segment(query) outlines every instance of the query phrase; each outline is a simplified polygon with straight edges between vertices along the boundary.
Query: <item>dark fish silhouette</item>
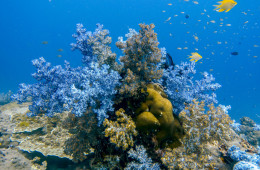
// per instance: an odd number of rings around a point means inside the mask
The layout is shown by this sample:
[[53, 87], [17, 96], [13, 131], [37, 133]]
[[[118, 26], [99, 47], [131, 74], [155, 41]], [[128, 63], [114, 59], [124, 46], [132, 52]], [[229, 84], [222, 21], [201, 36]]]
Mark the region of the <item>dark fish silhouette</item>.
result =
[[185, 17], [187, 20], [190, 16], [189, 15], [185, 15]]
[[169, 68], [171, 66], [174, 68], [175, 65], [173, 61], [172, 56], [168, 53], [166, 53], [166, 58], [165, 69]]
[[236, 52], [231, 52], [231, 55], [238, 55], [240, 53]]

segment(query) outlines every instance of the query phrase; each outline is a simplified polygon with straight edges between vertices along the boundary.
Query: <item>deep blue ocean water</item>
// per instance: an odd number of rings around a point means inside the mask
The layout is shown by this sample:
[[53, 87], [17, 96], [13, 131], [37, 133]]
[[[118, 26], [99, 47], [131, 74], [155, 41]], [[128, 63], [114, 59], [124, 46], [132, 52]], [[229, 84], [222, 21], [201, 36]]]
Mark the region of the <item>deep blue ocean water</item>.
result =
[[[172, 56], [175, 63], [178, 64], [182, 61], [188, 61], [188, 56], [192, 52], [197, 52], [204, 58], [196, 63], [197, 75], [200, 76], [200, 72], [207, 71], [214, 75], [217, 82], [223, 86], [216, 92], [218, 97], [219, 103], [225, 105], [231, 105], [232, 109], [228, 112], [232, 118], [238, 121], [240, 117], [247, 116], [255, 120], [255, 122], [260, 123], [260, 4], [260, 0], [246, 0], [248, 1], [237, 0], [237, 4], [231, 11], [220, 13], [215, 11], [213, 5], [217, 5], [217, 0], [186, 1], [182, 0], [175, 1], [171, 0], [53, 0], [50, 2], [46, 0], [2, 1], [0, 3], [0, 31], [1, 35], [0, 50], [0, 93], [10, 90], [16, 92], [20, 83], [33, 83], [34, 81], [30, 74], [34, 72], [31, 60], [42, 56], [54, 65], [63, 64], [64, 59], [68, 61], [74, 66], [81, 65], [81, 55], [78, 51], [72, 52], [69, 44], [75, 40], [71, 36], [75, 31], [77, 23], [81, 23], [89, 30], [94, 31], [97, 22], [103, 24], [105, 28], [110, 30], [110, 34], [113, 38], [112, 49], [120, 55], [120, 50], [116, 49], [115, 43], [118, 36], [124, 36], [130, 27], [138, 30], [138, 23], [155, 24], [155, 30], [158, 34], [158, 39], [160, 43], [160, 47], [165, 47]], [[238, 52], [238, 55], [231, 55], [231, 52]], [[49, 44], [42, 44], [45, 40]], [[198, 37], [198, 41], [195, 40], [194, 36]], [[170, 17], [170, 21], [165, 21]], [[58, 49], [63, 49], [63, 51], [58, 51]], [[189, 49], [182, 49], [185, 47]]]

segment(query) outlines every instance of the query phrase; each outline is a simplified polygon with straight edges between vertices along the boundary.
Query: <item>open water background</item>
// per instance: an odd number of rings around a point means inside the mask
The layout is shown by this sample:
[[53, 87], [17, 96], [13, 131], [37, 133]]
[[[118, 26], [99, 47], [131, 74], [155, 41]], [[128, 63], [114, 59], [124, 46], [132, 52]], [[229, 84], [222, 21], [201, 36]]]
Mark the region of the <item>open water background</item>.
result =
[[[97, 22], [103, 24], [105, 29], [109, 29], [113, 40], [112, 49], [120, 56], [120, 51], [114, 46], [118, 36], [123, 36], [127, 33], [129, 28], [139, 29], [137, 24], [142, 23], [150, 24], [154, 23], [156, 27], [155, 30], [158, 34], [158, 39], [160, 43], [160, 47], [165, 47], [172, 56], [175, 63], [178, 64], [182, 61], [188, 61], [187, 57], [192, 52], [198, 52], [203, 57], [200, 64], [198, 61], [196, 65], [197, 72], [196, 76], [200, 77], [200, 72], [207, 71], [214, 75], [217, 82], [223, 86], [216, 92], [218, 97], [219, 103], [225, 105], [231, 105], [232, 109], [229, 113], [232, 118], [238, 121], [242, 116], [247, 116], [255, 120], [255, 122], [260, 123], [260, 27], [260, 0], [237, 1], [237, 5], [233, 9], [227, 13], [220, 13], [215, 11], [213, 5], [217, 4], [215, 0], [199, 0], [197, 5], [195, 1], [174, 0], [64, 0], [53, 0], [50, 2], [47, 0], [25, 0], [3, 1], [0, 1], [0, 32], [1, 36], [0, 47], [0, 93], [9, 91], [7, 90], [17, 91], [19, 83], [33, 83], [34, 81], [30, 74], [34, 72], [34, 68], [31, 64], [31, 60], [42, 56], [54, 65], [61, 64], [62, 66], [64, 59], [68, 61], [74, 66], [81, 65], [81, 55], [78, 51], [72, 52], [69, 44], [75, 40], [71, 36], [76, 30], [76, 24], [81, 23], [89, 30], [93, 31]], [[238, 55], [231, 55], [231, 52], [238, 52]], [[194, 39], [194, 35], [199, 38], [198, 42]], [[43, 41], [48, 41], [48, 44], [42, 44]], [[172, 18], [168, 22], [164, 22], [170, 17]], [[182, 49], [187, 46], [189, 49]], [[63, 57], [56, 57], [61, 54]], [[189, 18], [184, 17], [189, 14]], [[58, 51], [58, 49], [63, 49], [63, 51]], [[176, 49], [180, 47], [182, 50]]]

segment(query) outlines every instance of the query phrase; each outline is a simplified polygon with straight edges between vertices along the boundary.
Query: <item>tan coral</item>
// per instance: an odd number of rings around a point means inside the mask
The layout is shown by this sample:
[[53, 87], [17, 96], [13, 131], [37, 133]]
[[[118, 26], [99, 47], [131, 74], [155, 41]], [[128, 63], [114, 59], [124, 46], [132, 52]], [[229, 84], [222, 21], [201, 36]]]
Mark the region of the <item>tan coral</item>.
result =
[[[12, 113], [11, 123], [17, 125], [13, 129], [11, 140], [20, 143], [17, 147], [19, 149], [30, 153], [35, 151], [41, 153], [46, 156], [50, 155], [59, 157], [64, 158], [72, 159], [72, 156], [64, 154], [65, 141], [70, 138], [70, 134], [67, 129], [62, 128], [62, 123], [65, 119], [65, 117], [70, 113], [66, 112], [58, 114], [57, 112], [54, 117], [50, 118], [44, 115], [40, 115], [33, 117], [28, 117], [26, 114], [28, 109], [27, 104], [24, 109], [27, 110], [24, 112]], [[12, 110], [17, 109], [23, 105], [16, 105], [18, 106], [13, 106]], [[20, 126], [25, 123], [22, 122], [26, 122], [30, 126]]]
[[[120, 57], [120, 60], [123, 64], [123, 68], [120, 75], [123, 75], [123, 81], [120, 93], [129, 96], [137, 95], [137, 89], [145, 86], [146, 84], [151, 82], [152, 80], [161, 78], [163, 70], [158, 67], [159, 62], [160, 63], [162, 55], [161, 56], [161, 51], [158, 47], [157, 35], [154, 31], [154, 24], [147, 25], [145, 24], [139, 24], [140, 30], [138, 34], [134, 34], [133, 36], [129, 37], [125, 43], [121, 41], [117, 42], [116, 44], [118, 48], [122, 49], [125, 55]], [[134, 77], [134, 81], [129, 82], [129, 77]]]
[[205, 105], [203, 101], [200, 102], [196, 100], [192, 100], [194, 101], [186, 107], [180, 114], [180, 120], [182, 121], [184, 129], [186, 135], [181, 140], [182, 146], [173, 149], [169, 149], [165, 150], [165, 153], [161, 159], [164, 165], [165, 165], [170, 169], [215, 169], [213, 168], [222, 169], [225, 165], [221, 158], [221, 151], [223, 152], [220, 146], [226, 145], [231, 146], [230, 142], [233, 142], [237, 137], [230, 125], [232, 122], [229, 116], [225, 114], [221, 107], [216, 107], [212, 104], [208, 106], [207, 112], [205, 114]]
[[126, 115], [124, 110], [122, 108], [117, 111], [116, 112], [117, 120], [115, 121], [110, 120], [106, 119], [105, 120], [102, 124], [106, 127], [105, 131], [105, 135], [106, 137], [110, 137], [110, 142], [116, 144], [117, 147], [122, 147], [125, 151], [129, 146], [133, 146], [134, 142], [133, 140], [133, 136], [137, 136], [137, 132], [135, 128], [136, 128], [134, 121], [130, 118], [132, 117]]

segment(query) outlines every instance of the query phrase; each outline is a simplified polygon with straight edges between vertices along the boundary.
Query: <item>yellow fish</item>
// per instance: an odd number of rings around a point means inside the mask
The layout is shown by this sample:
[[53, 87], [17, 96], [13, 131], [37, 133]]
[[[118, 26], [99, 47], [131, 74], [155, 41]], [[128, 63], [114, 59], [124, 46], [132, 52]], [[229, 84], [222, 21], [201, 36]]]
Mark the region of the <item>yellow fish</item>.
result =
[[188, 58], [191, 58], [190, 61], [195, 61], [196, 62], [201, 59], [202, 59], [202, 56], [196, 52], [190, 54], [192, 55]]
[[48, 41], [43, 41], [42, 44], [48, 44]]
[[214, 10], [217, 10], [219, 12], [224, 12], [222, 11], [229, 12], [236, 4], [237, 6], [237, 2], [236, 2], [233, 0], [224, 0], [217, 2], [220, 4], [218, 5], [213, 5], [217, 8]]

